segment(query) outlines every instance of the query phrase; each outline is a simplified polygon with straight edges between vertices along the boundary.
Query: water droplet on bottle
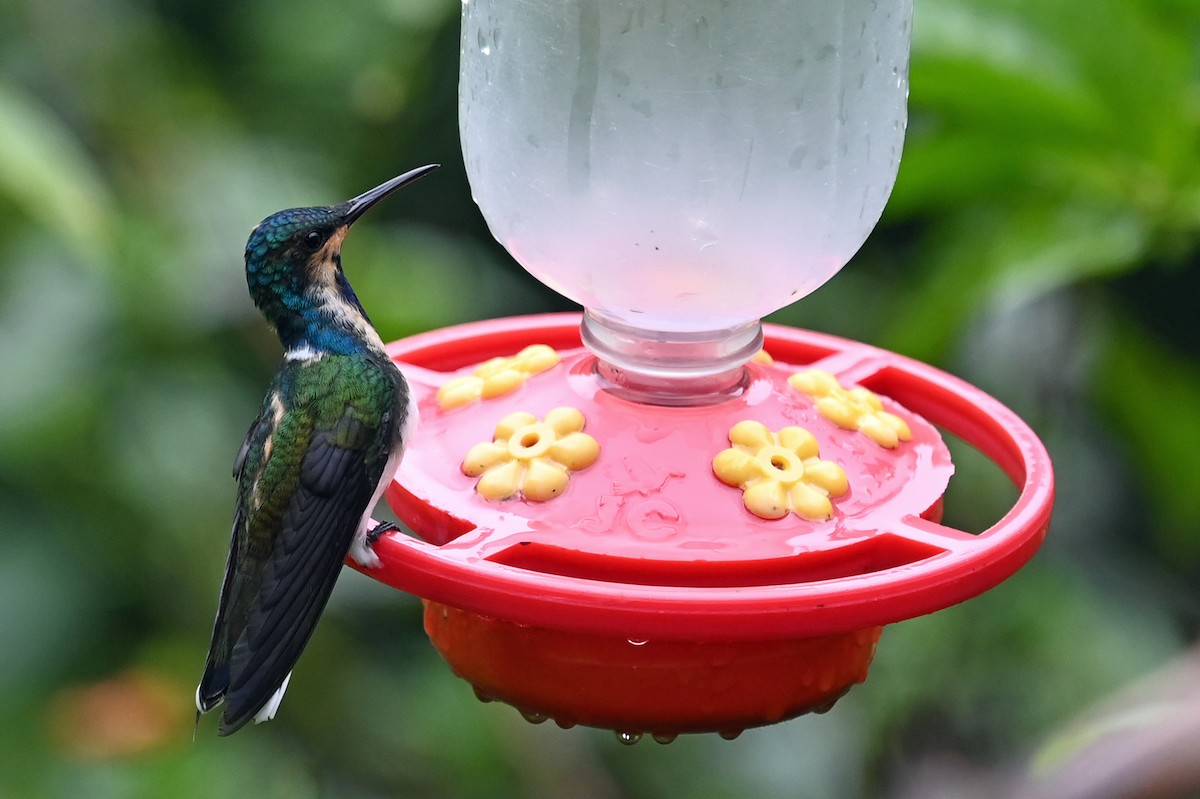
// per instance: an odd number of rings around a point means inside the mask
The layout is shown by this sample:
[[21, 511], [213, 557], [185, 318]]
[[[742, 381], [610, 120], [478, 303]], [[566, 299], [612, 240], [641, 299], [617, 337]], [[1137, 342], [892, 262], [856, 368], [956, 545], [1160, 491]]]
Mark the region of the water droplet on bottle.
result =
[[656, 733], [651, 737], [658, 743], [664, 745], [672, 743], [677, 738], [677, 734], [673, 733]]
[[649, 641], [645, 639], [628, 639], [627, 642], [631, 645], [636, 647], [640, 647], [646, 645]]
[[727, 740], [733, 740], [739, 737], [744, 730], [724, 730], [719, 732], [720, 738]]
[[474, 692], [478, 700], [484, 703], [490, 703], [495, 701], [495, 698], [486, 693], [478, 687], [474, 687]]
[[697, 218], [691, 218], [690, 221], [692, 228], [692, 237], [694, 242], [699, 245], [698, 249], [703, 250], [718, 243], [720, 237], [713, 231], [709, 222], [705, 220]]
[[626, 745], [632, 745], [638, 743], [642, 737], [642, 733], [630, 732], [616, 732], [616, 736], [619, 742]]
[[542, 724], [549, 718], [548, 715], [539, 712], [522, 710], [520, 711], [523, 718], [528, 722], [532, 724]]

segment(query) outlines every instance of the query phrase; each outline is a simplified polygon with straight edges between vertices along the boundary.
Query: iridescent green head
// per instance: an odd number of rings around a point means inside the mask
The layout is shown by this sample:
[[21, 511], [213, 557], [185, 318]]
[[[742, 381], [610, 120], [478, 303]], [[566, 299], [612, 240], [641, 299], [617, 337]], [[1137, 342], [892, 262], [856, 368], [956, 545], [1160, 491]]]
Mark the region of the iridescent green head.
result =
[[363, 335], [375, 336], [370, 323], [342, 270], [341, 245], [350, 226], [370, 208], [386, 196], [438, 168], [436, 164], [415, 169], [390, 180], [346, 202], [331, 206], [286, 209], [267, 217], [251, 233], [245, 249], [246, 278], [250, 294], [256, 305], [276, 330], [284, 346], [290, 351], [305, 347], [318, 351], [348, 351], [360, 346]]

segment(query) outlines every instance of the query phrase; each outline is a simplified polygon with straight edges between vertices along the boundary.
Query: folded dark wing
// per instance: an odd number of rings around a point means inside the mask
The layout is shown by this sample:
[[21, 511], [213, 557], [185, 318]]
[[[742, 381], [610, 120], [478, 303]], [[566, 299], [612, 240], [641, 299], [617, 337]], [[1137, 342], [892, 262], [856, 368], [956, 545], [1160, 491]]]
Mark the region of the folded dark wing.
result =
[[382, 467], [368, 468], [372, 443], [378, 439], [377, 431], [369, 429], [348, 410], [331, 429], [317, 430], [301, 459], [298, 484], [280, 518], [280, 526], [264, 564], [258, 592], [249, 606], [246, 625], [233, 646], [229, 664], [229, 682], [221, 733], [231, 734], [250, 720], [274, 694], [295, 664], [329, 598], [358, 525], [366, 511]]

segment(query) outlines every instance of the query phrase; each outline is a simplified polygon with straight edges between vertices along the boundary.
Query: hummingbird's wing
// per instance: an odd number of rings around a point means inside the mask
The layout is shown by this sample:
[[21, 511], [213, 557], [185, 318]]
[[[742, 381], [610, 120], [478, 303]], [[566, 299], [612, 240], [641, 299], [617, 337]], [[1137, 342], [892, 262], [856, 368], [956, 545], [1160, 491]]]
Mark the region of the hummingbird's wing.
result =
[[[199, 698], [219, 693], [225, 704], [220, 734], [231, 734], [253, 718], [281, 687], [306, 644], [331, 593], [355, 533], [366, 512], [385, 466], [394, 420], [391, 412], [372, 425], [370, 408], [379, 408], [378, 398], [361, 396], [364, 388], [388, 389], [369, 380], [351, 400], [329, 401], [325, 392], [315, 392], [320, 400], [280, 414], [282, 399], [269, 397], [260, 421], [252, 428], [239, 476], [239, 499], [230, 558], [223, 591], [213, 649]], [[204, 694], [210, 671], [215, 675]]]
[[[245, 521], [244, 504], [240, 501], [236, 503], [231, 535], [231, 541], [208, 655], [203, 676], [196, 692], [197, 713], [208, 713], [223, 701], [229, 680], [228, 658], [230, 649], [227, 613], [236, 590], [241, 585], [236, 581], [238, 557], [244, 550]], [[253, 449], [260, 458], [273, 429], [272, 414], [268, 413], [269, 402], [264, 404], [264, 409], [251, 425], [235, 459], [232, 475], [240, 484], [243, 480], [247, 457]]]

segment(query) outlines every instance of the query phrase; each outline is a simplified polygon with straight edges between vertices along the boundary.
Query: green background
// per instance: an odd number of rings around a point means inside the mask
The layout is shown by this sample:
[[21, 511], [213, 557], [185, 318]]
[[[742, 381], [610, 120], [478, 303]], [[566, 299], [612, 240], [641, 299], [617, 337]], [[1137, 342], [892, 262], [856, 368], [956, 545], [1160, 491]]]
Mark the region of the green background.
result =
[[[455, 118], [459, 3], [442, 0], [180, 2], [124, 0], [6, 0], [0, 3], [0, 797], [533, 797], [1186, 796], [1200, 790], [1198, 717], [1200, 677], [1190, 650], [1200, 616], [1200, 324], [1196, 320], [1200, 279], [1200, 7], [1192, 0], [916, 0], [907, 149], [892, 200], [875, 235], [836, 280], [774, 319], [869, 341], [931, 362], [979, 385], [1019, 412], [1043, 437], [1055, 459], [1060, 496], [1048, 542], [1031, 564], [1002, 586], [966, 604], [886, 629], [870, 679], [829, 713], [746, 733], [734, 742], [704, 735], [624, 747], [609, 732], [528, 725], [512, 708], [480, 704], [423, 640], [419, 602], [347, 570], [274, 722], [219, 740], [209, 718], [192, 742], [192, 692], [202, 664], [229, 534], [232, 459], [281, 350], [246, 296], [240, 255], [249, 227], [277, 208], [342, 200], [413, 166], [440, 160], [442, 171], [374, 212], [346, 244], [346, 271], [386, 340], [471, 319], [570, 308], [519, 269], [488, 235], [462, 171]], [[990, 465], [963, 449], [947, 520], [980, 530], [1004, 512], [1014, 493]], [[1112, 770], [1148, 792], [1152, 773], [1165, 793], [1121, 792]]]

